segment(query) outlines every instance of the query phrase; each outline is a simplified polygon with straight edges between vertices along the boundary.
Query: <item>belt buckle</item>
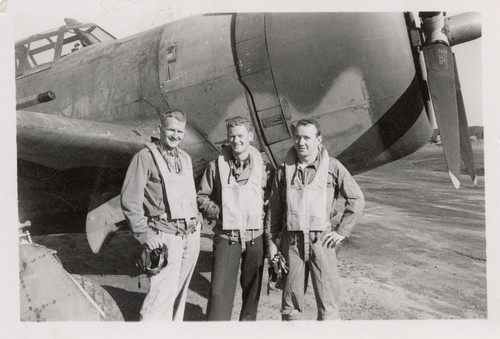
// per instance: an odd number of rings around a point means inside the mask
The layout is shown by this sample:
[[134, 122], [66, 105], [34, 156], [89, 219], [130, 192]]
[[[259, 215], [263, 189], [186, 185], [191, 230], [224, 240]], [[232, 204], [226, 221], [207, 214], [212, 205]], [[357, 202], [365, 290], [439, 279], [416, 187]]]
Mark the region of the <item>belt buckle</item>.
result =
[[184, 237], [186, 234], [185, 228], [183, 231], [182, 229], [183, 233], [182, 231], [181, 233], [181, 229], [179, 220], [182, 220], [180, 219], [176, 219], [177, 230], [176, 231], [176, 236], [179, 235], [182, 237]]
[[193, 225], [191, 233], [195, 233], [199, 222], [197, 219], [198, 218], [193, 218], [192, 221], [193, 219], [193, 224], [195, 225]]
[[317, 242], [318, 241], [320, 237], [320, 232], [322, 231], [311, 231], [312, 235], [312, 237], [311, 241], [313, 244]]

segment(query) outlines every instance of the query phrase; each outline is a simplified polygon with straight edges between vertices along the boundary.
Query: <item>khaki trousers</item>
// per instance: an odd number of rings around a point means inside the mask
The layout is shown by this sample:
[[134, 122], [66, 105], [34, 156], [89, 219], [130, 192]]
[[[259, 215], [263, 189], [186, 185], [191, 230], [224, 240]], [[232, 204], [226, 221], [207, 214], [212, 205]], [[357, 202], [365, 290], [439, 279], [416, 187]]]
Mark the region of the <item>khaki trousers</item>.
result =
[[286, 279], [282, 297], [282, 320], [300, 320], [304, 309], [304, 300], [308, 282], [308, 276], [310, 271], [315, 298], [317, 306], [317, 320], [331, 320], [340, 319], [339, 306], [339, 284], [337, 262], [335, 249], [329, 249], [322, 247], [320, 239], [325, 232], [330, 232], [330, 226], [322, 233], [309, 233], [309, 259], [306, 263], [304, 259], [304, 233], [299, 231], [290, 232], [285, 229], [283, 232], [282, 248], [289, 270]]
[[195, 232], [184, 236], [165, 233], [160, 231], [159, 234], [162, 241], [166, 244], [168, 251], [168, 263], [158, 274], [150, 277], [150, 289], [145, 298], [142, 308], [140, 312], [141, 320], [183, 321], [186, 298], [189, 285], [199, 255], [200, 247], [200, 223], [196, 228]]

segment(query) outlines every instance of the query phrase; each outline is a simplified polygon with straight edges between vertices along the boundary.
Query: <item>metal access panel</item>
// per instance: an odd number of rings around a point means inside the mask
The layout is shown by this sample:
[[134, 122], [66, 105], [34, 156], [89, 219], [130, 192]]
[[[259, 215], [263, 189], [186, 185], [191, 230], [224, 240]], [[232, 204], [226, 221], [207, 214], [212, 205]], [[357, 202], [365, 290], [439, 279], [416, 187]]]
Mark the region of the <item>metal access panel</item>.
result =
[[250, 94], [256, 117], [267, 146], [284, 140], [291, 140], [291, 136], [287, 125], [287, 121], [284, 115], [277, 92], [270, 64], [265, 33], [265, 22], [266, 16], [262, 13], [252, 13], [250, 14], [237, 14], [235, 24], [235, 41], [237, 62], [241, 79]]
[[236, 116], [245, 116], [250, 118], [250, 112], [246, 98], [245, 89], [238, 78], [232, 46], [232, 30], [233, 14], [217, 14], [215, 15], [201, 15], [194, 21], [190, 18], [174, 22], [165, 29], [160, 44], [159, 56], [160, 60], [159, 73], [160, 85], [164, 96], [172, 109], [181, 110], [187, 115], [189, 125], [210, 143], [211, 147], [203, 147], [205, 158], [215, 158], [226, 139], [225, 119]]

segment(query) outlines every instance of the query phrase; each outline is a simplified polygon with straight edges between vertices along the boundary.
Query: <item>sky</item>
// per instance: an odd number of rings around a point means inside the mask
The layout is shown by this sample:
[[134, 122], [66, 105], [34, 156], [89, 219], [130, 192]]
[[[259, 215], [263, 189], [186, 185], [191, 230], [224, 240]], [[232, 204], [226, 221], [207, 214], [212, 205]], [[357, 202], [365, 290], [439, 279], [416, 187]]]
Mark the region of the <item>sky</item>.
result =
[[[124, 37], [171, 21], [180, 18], [200, 13], [224, 11], [313, 11], [317, 10], [336, 11], [343, 8], [318, 6], [322, 1], [289, 1], [284, 5], [284, 1], [275, 1], [275, 5], [241, 5], [241, 2], [216, 0], [206, 1], [173, 0], [167, 1], [163, 0], [89, 0], [84, 2], [71, 0], [11, 0], [7, 5], [7, 13], [14, 15], [14, 32], [16, 41], [33, 34], [42, 32], [63, 25], [65, 17], [70, 17], [82, 22], [94, 22], [118, 38]], [[483, 125], [482, 84], [482, 38], [453, 48], [456, 55], [459, 74], [468, 120], [470, 126]], [[398, 8], [386, 8], [379, 6], [365, 10], [393, 11]], [[459, 12], [448, 12], [450, 16]], [[347, 8], [351, 12], [357, 9]], [[309, 6], [303, 6], [304, 2]]]

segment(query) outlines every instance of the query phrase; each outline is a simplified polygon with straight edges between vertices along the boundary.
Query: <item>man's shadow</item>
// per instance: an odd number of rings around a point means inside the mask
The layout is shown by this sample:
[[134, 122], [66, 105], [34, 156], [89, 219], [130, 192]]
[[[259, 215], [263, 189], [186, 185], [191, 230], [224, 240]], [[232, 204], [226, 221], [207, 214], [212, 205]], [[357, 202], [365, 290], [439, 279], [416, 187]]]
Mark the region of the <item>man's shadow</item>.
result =
[[[205, 312], [210, 290], [210, 280], [206, 277], [211, 274], [212, 256], [212, 251], [201, 250], [189, 285], [188, 300], [185, 306], [184, 321], [206, 321], [206, 316]], [[137, 278], [141, 285], [138, 292], [134, 292], [111, 286], [102, 286], [113, 298], [122, 312], [125, 321], [138, 321], [140, 317], [139, 313], [141, 308], [149, 286], [149, 282], [144, 274]], [[133, 274], [129, 269], [122, 268], [120, 273]], [[210, 247], [212, 235], [201, 234], [201, 238], [210, 238]], [[189, 302], [191, 294], [191, 299], [195, 298], [196, 302]]]
[[140, 310], [144, 300], [146, 294], [139, 292], [131, 292], [124, 289], [111, 286], [102, 286], [111, 296], [115, 301], [122, 314], [125, 321], [139, 321]]

